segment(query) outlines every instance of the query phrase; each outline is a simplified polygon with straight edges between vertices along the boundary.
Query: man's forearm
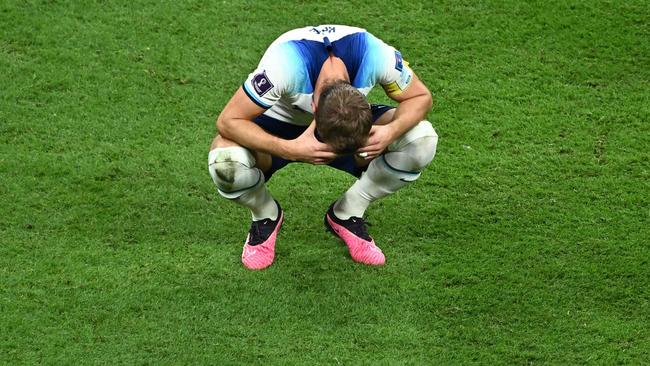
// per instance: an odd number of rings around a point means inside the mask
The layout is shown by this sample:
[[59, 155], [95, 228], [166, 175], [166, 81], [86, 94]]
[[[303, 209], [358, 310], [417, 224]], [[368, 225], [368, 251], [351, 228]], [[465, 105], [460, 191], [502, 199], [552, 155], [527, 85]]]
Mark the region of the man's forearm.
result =
[[416, 125], [416, 124], [424, 119], [431, 108], [432, 104], [431, 97], [428, 95], [421, 95], [403, 101], [397, 106], [393, 119], [389, 124], [392, 128], [394, 132], [394, 138], [401, 136]]
[[288, 141], [268, 133], [256, 124], [251, 121], [243, 119], [231, 119], [222, 123], [219, 132], [223, 137], [255, 151], [262, 152], [279, 157], [288, 158]]

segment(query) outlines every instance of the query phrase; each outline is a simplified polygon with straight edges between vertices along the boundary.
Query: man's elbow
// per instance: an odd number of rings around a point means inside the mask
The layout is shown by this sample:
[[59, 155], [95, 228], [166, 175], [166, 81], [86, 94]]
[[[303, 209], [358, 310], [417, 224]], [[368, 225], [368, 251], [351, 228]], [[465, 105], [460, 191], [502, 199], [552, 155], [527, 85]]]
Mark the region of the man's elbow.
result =
[[425, 93], [424, 93], [423, 97], [427, 112], [431, 110], [433, 106], [433, 98], [431, 93], [427, 88]]
[[216, 127], [220, 135], [226, 138], [229, 138], [231, 133], [232, 119], [227, 117], [222, 114], [217, 118], [216, 123]]

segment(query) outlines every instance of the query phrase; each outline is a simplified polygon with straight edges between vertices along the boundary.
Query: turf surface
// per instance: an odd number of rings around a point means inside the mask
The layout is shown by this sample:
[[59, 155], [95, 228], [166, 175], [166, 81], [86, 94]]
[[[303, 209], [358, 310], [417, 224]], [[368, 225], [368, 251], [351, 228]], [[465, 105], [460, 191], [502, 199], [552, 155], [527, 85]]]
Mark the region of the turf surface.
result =
[[[559, 364], [644, 364], [650, 360], [650, 125], [650, 7], [646, 1], [519, 2], [515, 1], [355, 1], [349, 2], [159, 1], [9, 1], [0, 2], [0, 211], [0, 364]], [[330, 169], [294, 164], [276, 174], [268, 186], [286, 210], [286, 223], [280, 235], [276, 263], [264, 272], [248, 272], [238, 261], [249, 218], [246, 211], [218, 197], [206, 170], [206, 150], [215, 131], [214, 119], [272, 40], [287, 29], [323, 23], [358, 24], [398, 48], [435, 96], [436, 104], [429, 117], [441, 136], [437, 157], [418, 182], [369, 208], [371, 232], [389, 259], [385, 268], [369, 268], [353, 263], [340, 243], [323, 231], [322, 216], [328, 205], [352, 183], [352, 178]], [[371, 93], [372, 101], [387, 102], [380, 92]]]

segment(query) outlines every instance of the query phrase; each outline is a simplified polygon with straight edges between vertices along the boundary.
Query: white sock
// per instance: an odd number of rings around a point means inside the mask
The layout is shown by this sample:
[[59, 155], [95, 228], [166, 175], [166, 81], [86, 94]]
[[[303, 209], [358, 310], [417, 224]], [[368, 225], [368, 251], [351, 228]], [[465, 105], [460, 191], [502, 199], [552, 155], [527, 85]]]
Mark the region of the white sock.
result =
[[276, 220], [279, 214], [278, 206], [270, 193], [264, 183], [264, 178], [262, 177], [260, 184], [237, 198], [233, 199], [233, 201], [250, 209], [253, 221], [257, 221], [268, 218], [272, 220]]
[[377, 200], [395, 192], [406, 185], [412, 180], [416, 180], [420, 173], [410, 174], [402, 173], [395, 171], [388, 167], [384, 160], [384, 156], [381, 156], [371, 162], [367, 170], [345, 193], [334, 205], [334, 213], [339, 219], [346, 220], [353, 216], [362, 218], [366, 210], [371, 203]]
[[422, 121], [389, 146], [388, 152], [373, 160], [361, 178], [354, 183], [334, 205], [334, 213], [339, 219], [346, 220], [353, 216], [362, 217], [370, 204], [375, 201], [397, 191], [409, 183], [418, 179], [420, 175], [420, 171], [430, 163], [435, 155], [438, 137], [430, 122]]
[[277, 205], [264, 183], [265, 181], [262, 171], [255, 166], [255, 160], [250, 151], [242, 147], [229, 147], [225, 148], [214, 148], [209, 154], [208, 169], [220, 195], [250, 209], [254, 221], [270, 218], [275, 221], [279, 214]]

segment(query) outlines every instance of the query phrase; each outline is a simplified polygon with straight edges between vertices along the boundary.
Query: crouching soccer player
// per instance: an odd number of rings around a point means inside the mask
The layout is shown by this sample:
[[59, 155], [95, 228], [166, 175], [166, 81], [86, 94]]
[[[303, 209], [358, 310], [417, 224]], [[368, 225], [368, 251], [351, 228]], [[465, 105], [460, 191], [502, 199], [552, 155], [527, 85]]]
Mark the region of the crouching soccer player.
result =
[[[367, 231], [363, 217], [365, 211], [372, 202], [391, 194], [418, 178], [423, 170], [434, 158], [438, 137], [431, 124], [424, 119], [432, 104], [431, 94], [410, 68], [399, 52], [363, 29], [339, 25], [326, 25], [292, 30], [282, 35], [269, 46], [257, 67], [226, 105], [217, 120], [218, 134], [213, 141], [209, 154], [209, 171], [220, 195], [250, 209], [252, 222], [242, 253], [242, 262], [248, 269], [264, 269], [274, 261], [276, 239], [284, 218], [280, 204], [273, 199], [265, 184], [276, 171], [294, 161], [329, 166], [349, 173], [359, 178], [339, 199], [330, 205], [324, 216], [325, 226], [346, 243], [352, 260], [369, 265], [383, 265], [386, 258]], [[390, 98], [398, 103], [397, 108], [367, 103], [366, 96], [376, 84], [380, 84]]]

